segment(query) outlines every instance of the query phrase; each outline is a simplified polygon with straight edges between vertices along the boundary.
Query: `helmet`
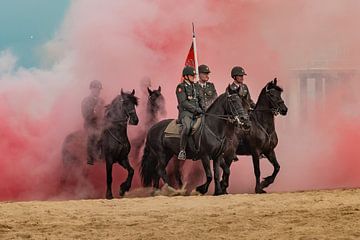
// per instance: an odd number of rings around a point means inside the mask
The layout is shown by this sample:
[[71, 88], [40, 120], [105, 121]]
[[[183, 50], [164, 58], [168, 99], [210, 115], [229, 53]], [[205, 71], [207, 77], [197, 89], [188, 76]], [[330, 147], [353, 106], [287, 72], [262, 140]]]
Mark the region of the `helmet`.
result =
[[96, 80], [92, 80], [94, 81], [91, 81], [89, 88], [92, 89], [93, 88], [97, 88], [102, 89], [102, 85], [100, 81]]
[[194, 76], [196, 75], [196, 72], [194, 68], [190, 66], [185, 66], [183, 70], [182, 75], [185, 76], [189, 75]]
[[236, 76], [240, 76], [247, 75], [242, 67], [238, 66], [236, 66], [232, 68], [231, 73], [231, 77], [234, 78]]
[[199, 66], [198, 69], [199, 73], [203, 73], [207, 74], [211, 72], [208, 66], [203, 64]]

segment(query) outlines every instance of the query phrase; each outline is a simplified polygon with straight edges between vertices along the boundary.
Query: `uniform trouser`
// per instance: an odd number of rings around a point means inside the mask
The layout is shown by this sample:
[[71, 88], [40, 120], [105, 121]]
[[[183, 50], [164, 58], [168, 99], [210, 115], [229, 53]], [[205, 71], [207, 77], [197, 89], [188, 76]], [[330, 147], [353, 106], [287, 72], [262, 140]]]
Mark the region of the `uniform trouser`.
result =
[[93, 162], [99, 155], [99, 135], [97, 130], [95, 129], [87, 129], [87, 149], [88, 161]]
[[180, 138], [180, 150], [185, 150], [187, 144], [188, 138], [191, 132], [191, 128], [193, 120], [190, 116], [185, 116], [181, 119], [182, 129], [182, 130]]

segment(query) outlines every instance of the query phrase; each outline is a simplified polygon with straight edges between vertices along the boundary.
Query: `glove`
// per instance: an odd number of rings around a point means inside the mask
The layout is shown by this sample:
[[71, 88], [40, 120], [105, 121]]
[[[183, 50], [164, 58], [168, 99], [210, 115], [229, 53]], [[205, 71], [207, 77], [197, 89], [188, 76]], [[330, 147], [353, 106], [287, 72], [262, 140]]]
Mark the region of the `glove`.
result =
[[204, 111], [199, 107], [195, 109], [195, 113], [196, 115], [200, 115], [204, 113]]

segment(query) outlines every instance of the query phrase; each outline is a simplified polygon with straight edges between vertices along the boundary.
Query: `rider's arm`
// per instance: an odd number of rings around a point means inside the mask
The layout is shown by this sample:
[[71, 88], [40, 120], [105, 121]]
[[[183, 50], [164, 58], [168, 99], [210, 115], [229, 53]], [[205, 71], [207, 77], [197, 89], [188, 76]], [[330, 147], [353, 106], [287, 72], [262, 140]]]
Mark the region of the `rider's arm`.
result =
[[178, 106], [183, 110], [185, 110], [191, 112], [191, 113], [195, 113], [196, 109], [189, 101], [186, 94], [184, 86], [181, 84], [177, 85], [176, 94], [178, 102]]

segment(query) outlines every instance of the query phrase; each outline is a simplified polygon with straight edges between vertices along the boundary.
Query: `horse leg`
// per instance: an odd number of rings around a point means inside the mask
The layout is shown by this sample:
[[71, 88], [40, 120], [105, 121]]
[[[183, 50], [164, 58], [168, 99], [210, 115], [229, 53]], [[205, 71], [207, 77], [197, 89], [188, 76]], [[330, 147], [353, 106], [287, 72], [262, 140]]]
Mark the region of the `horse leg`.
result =
[[107, 182], [106, 199], [113, 199], [112, 190], [112, 165], [113, 165], [112, 161], [109, 160], [111, 159], [106, 158], [106, 172]]
[[182, 171], [185, 161], [181, 161], [176, 158], [177, 159], [173, 159], [175, 160], [174, 168], [175, 166], [175, 178], [177, 183], [180, 189], [181, 187], [182, 189], [183, 184], [182, 179]]
[[223, 194], [228, 194], [227, 189], [229, 185], [230, 167], [233, 161], [233, 159], [231, 158], [224, 160], [226, 159], [222, 158], [221, 159], [220, 165], [223, 171], [222, 179], [220, 183], [220, 184], [222, 191]]
[[131, 187], [132, 179], [134, 174], [134, 170], [131, 166], [128, 157], [127, 157], [121, 161], [119, 161], [119, 164], [128, 171], [128, 175], [126, 181], [123, 182], [120, 186], [119, 194], [121, 197], [125, 195], [125, 192], [129, 191], [129, 190]]
[[214, 196], [221, 195], [223, 194], [220, 184], [220, 162], [223, 161], [221, 156], [217, 158], [219, 159], [213, 160], [214, 182], [215, 186]]
[[163, 153], [160, 153], [158, 156], [159, 161], [158, 162], [158, 173], [159, 177], [163, 180], [164, 184], [166, 184], [170, 186], [170, 182], [169, 177], [166, 172], [166, 168], [170, 158], [165, 155], [167, 154]]
[[259, 159], [259, 155], [256, 151], [256, 153], [253, 153], [252, 156], [254, 172], [256, 180], [256, 184], [255, 191], [257, 193], [267, 193], [261, 188], [260, 181], [260, 168]]
[[261, 188], [265, 188], [269, 186], [269, 185], [273, 183], [280, 169], [280, 166], [277, 160], [276, 155], [274, 151], [275, 150], [273, 150], [268, 153], [265, 153], [265, 155], [273, 166], [274, 169], [272, 175], [269, 176], [264, 178], [264, 179], [260, 184]]
[[203, 185], [198, 186], [196, 189], [196, 191], [200, 192], [201, 194], [205, 194], [208, 190], [208, 188], [212, 180], [212, 175], [210, 165], [210, 160], [208, 156], [204, 156], [201, 160], [203, 165], [207, 180], [206, 181]]

